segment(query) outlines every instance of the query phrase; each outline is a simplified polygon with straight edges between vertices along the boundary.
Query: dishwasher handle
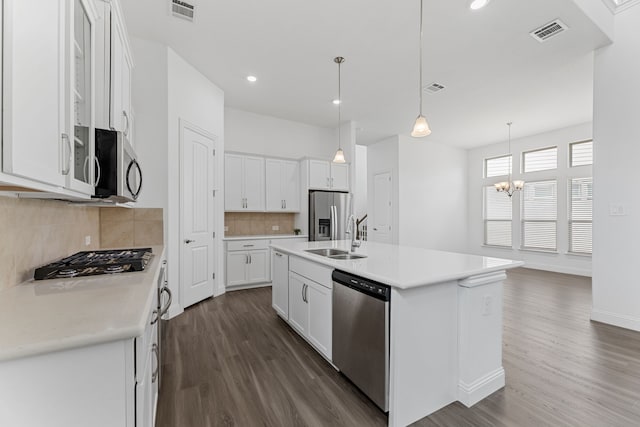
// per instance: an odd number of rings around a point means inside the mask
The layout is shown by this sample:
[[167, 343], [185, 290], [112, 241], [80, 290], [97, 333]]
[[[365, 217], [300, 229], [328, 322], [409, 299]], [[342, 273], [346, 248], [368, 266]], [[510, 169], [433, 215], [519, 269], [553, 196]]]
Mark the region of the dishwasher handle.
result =
[[391, 290], [390, 286], [372, 280], [357, 276], [337, 270], [333, 270], [332, 277], [333, 282], [343, 285], [383, 301], [390, 301], [391, 294]]

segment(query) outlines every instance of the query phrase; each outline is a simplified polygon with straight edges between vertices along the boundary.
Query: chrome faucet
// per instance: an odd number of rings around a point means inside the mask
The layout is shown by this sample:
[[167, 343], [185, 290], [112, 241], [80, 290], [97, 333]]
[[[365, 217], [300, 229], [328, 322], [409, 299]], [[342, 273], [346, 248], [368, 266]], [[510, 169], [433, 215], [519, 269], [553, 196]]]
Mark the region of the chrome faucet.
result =
[[352, 213], [349, 217], [347, 221], [347, 226], [346, 233], [351, 234], [351, 252], [355, 252], [355, 248], [361, 247], [361, 241], [357, 239], [357, 221], [356, 217]]

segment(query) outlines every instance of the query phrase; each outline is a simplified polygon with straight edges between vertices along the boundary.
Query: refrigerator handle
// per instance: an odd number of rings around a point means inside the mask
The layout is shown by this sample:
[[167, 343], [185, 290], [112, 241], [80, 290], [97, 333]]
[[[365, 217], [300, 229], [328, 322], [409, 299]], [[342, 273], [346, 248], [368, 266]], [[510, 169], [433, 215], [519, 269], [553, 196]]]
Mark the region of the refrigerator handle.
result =
[[335, 241], [336, 237], [336, 208], [334, 205], [330, 206], [330, 239]]

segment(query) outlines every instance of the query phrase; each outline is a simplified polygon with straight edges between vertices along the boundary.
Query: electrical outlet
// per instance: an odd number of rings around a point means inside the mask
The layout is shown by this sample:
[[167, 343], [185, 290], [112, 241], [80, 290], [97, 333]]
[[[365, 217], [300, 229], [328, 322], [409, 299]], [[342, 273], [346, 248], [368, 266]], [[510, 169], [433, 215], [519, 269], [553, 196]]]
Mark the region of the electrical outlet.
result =
[[227, 232], [228, 232], [229, 227], [228, 226], [224, 226], [224, 231]]
[[278, 225], [273, 225], [272, 227], [272, 231], [279, 231], [279, 229], [280, 229]]
[[90, 235], [86, 235], [85, 238], [85, 246], [89, 246], [91, 243], [91, 237]]
[[624, 216], [628, 215], [628, 210], [627, 206], [620, 204], [610, 204], [609, 207], [609, 215], [612, 216]]
[[491, 315], [492, 311], [492, 299], [491, 295], [485, 295], [483, 298], [482, 314], [483, 316], [487, 316]]

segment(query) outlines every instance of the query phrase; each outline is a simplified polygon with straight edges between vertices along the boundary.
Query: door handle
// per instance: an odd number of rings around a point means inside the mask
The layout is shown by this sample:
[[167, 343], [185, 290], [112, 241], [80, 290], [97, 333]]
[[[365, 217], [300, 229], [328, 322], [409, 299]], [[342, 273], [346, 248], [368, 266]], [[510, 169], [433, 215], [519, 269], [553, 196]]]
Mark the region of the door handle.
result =
[[378, 229], [377, 228], [373, 228], [374, 231], [378, 231]]
[[97, 187], [100, 181], [101, 177], [101, 169], [99, 161], [97, 157], [98, 156], [94, 156], [94, 159], [96, 166], [97, 177], [95, 177], [94, 187]]
[[168, 296], [168, 299], [164, 307], [161, 307], [160, 311], [159, 316], [160, 317], [164, 316], [168, 311], [172, 303], [172, 293], [170, 289], [166, 286], [162, 286], [164, 287], [161, 290], [161, 294], [165, 292]]
[[152, 352], [154, 353], [156, 360], [156, 368], [152, 373], [152, 382], [153, 384], [157, 380], [160, 368], [159, 363], [159, 350], [158, 346], [155, 342], [152, 346]]
[[187, 239], [184, 241], [185, 244], [189, 244], [195, 242], [195, 240]]
[[[69, 136], [65, 133], [63, 133], [61, 137], [64, 144], [62, 150], [63, 155], [62, 156], [64, 162], [64, 157], [68, 158], [67, 159], [67, 161], [66, 168], [64, 165], [61, 171], [62, 175], [68, 175], [70, 171], [72, 160], [72, 149]], [[68, 156], [64, 156], [64, 146], [65, 144], [68, 150]]]

